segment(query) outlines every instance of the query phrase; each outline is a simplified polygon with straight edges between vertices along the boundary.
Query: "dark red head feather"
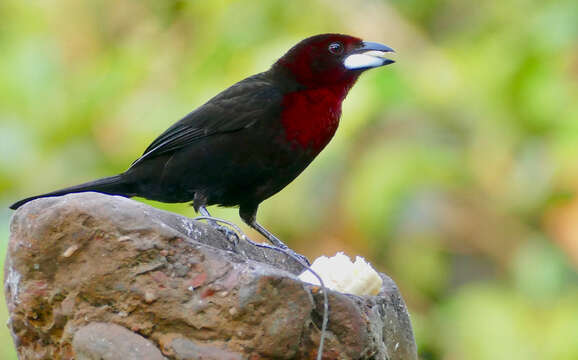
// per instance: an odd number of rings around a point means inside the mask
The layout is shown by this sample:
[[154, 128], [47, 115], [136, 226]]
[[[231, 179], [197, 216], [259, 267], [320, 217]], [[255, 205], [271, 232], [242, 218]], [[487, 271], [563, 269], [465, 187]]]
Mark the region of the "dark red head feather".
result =
[[272, 66], [275, 67], [281, 67], [290, 72], [298, 83], [308, 88], [335, 85], [341, 83], [349, 83], [353, 84], [359, 75], [360, 71], [351, 71], [345, 68], [343, 64], [343, 60], [349, 53], [362, 46], [363, 42], [361, 39], [351, 36], [339, 34], [323, 34], [310, 37], [300, 42], [293, 47]]

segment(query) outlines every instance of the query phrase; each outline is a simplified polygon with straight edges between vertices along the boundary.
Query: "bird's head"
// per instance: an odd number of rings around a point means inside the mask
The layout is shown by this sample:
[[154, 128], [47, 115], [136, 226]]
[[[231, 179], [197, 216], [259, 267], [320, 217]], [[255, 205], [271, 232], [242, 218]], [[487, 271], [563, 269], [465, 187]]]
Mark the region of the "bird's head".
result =
[[387, 53], [394, 50], [385, 45], [373, 42], [367, 42], [355, 37], [339, 34], [323, 34], [310, 37], [301, 41], [291, 49], [273, 65], [273, 69], [289, 75], [301, 85], [310, 88], [336, 85], [341, 84], [346, 85], [352, 85], [360, 74], [365, 70], [390, 64], [395, 61], [383, 57]]

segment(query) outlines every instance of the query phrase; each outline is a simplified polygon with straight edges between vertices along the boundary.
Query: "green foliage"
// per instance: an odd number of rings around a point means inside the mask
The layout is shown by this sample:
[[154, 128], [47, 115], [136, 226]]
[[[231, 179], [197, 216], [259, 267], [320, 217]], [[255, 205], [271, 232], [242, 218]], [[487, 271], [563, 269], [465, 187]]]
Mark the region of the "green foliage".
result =
[[[53, 0], [30, 2], [3, 0], [0, 4], [0, 208], [22, 197], [123, 171], [162, 130], [225, 87], [268, 66], [299, 39], [321, 32], [342, 32], [385, 43], [398, 50], [397, 64], [364, 74], [345, 102], [341, 126], [334, 140], [302, 176], [261, 207], [260, 220], [298, 250], [313, 257], [340, 249], [365, 256], [397, 281], [411, 309], [422, 357], [429, 359], [578, 359], [578, 280], [578, 200], [573, 197], [578, 187], [578, 3], [573, 0], [550, 2], [518, 0], [475, 3], [464, 1], [231, 1], [91, 1]], [[6, 328], [0, 331], [0, 359], [16, 359]], [[10, 212], [0, 211], [1, 235], [0, 255], [4, 258]], [[193, 216], [190, 206], [153, 203], [160, 207]], [[235, 209], [214, 209], [214, 214], [240, 223]], [[0, 323], [5, 323], [6, 311], [0, 303]]]

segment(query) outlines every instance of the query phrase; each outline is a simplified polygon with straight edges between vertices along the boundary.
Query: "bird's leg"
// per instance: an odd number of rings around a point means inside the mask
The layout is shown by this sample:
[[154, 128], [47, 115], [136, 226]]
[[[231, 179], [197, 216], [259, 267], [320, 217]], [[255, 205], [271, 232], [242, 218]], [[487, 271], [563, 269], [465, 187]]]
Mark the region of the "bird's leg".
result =
[[218, 225], [215, 218], [212, 217], [204, 205], [202, 206], [200, 206], [198, 211], [208, 222], [210, 224], [215, 227]]
[[[290, 257], [295, 258], [301, 263], [307, 267], [310, 265], [309, 260], [304, 256], [295, 252], [286, 245], [279, 239], [277, 237], [267, 230], [256, 221], [256, 217], [257, 207], [248, 208], [241, 206], [239, 213], [241, 218], [251, 227], [256, 230], [270, 242], [277, 250], [281, 250], [281, 252], [287, 253]], [[268, 248], [272, 248], [269, 246], [264, 246], [264, 244], [259, 244], [249, 241], [252, 244], [258, 246]]]
[[[266, 244], [260, 243], [255, 242], [249, 239], [239, 227], [233, 223], [226, 220], [214, 217], [209, 213], [205, 206], [198, 206], [198, 211], [201, 215], [192, 219], [195, 220], [207, 220], [208, 223], [217, 230], [225, 234], [228, 239], [234, 238], [233, 242], [236, 248], [238, 243], [237, 239], [242, 239], [246, 241], [250, 244], [257, 247], [265, 248], [277, 251], [282, 250], [289, 249], [281, 242], [284, 247], [278, 247]], [[225, 226], [219, 225], [219, 223], [225, 224], [234, 230], [231, 230]], [[302, 256], [297, 254], [301, 260]]]
[[278, 249], [280, 249], [284, 252], [290, 253], [294, 257], [298, 258], [304, 264], [308, 266], [310, 265], [309, 259], [303, 255], [297, 253], [291, 249], [279, 239], [265, 228], [255, 221], [254, 222], [247, 224], [256, 230]]

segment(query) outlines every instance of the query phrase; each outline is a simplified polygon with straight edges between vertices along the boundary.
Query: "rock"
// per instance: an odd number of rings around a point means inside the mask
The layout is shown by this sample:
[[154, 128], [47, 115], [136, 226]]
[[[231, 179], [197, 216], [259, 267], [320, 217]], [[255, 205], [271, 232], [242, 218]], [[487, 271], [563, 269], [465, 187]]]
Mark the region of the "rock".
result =
[[[125, 198], [92, 193], [82, 193], [33, 201], [19, 209], [13, 216], [5, 272], [5, 292], [10, 314], [9, 325], [20, 359], [315, 359], [319, 342], [323, 297], [318, 287], [301, 282], [295, 276], [302, 271], [300, 265], [283, 254], [266, 249], [254, 247], [242, 241], [237, 246], [211, 226]], [[361, 297], [328, 291], [330, 316], [323, 359], [376, 359], [417, 360], [415, 343], [406, 307], [393, 281], [383, 273], [384, 285], [378, 296]]]
[[166, 360], [159, 350], [152, 342], [137, 334], [125, 328], [115, 324], [109, 323], [92, 323], [81, 328], [74, 334], [73, 341], [73, 348], [76, 360]]

